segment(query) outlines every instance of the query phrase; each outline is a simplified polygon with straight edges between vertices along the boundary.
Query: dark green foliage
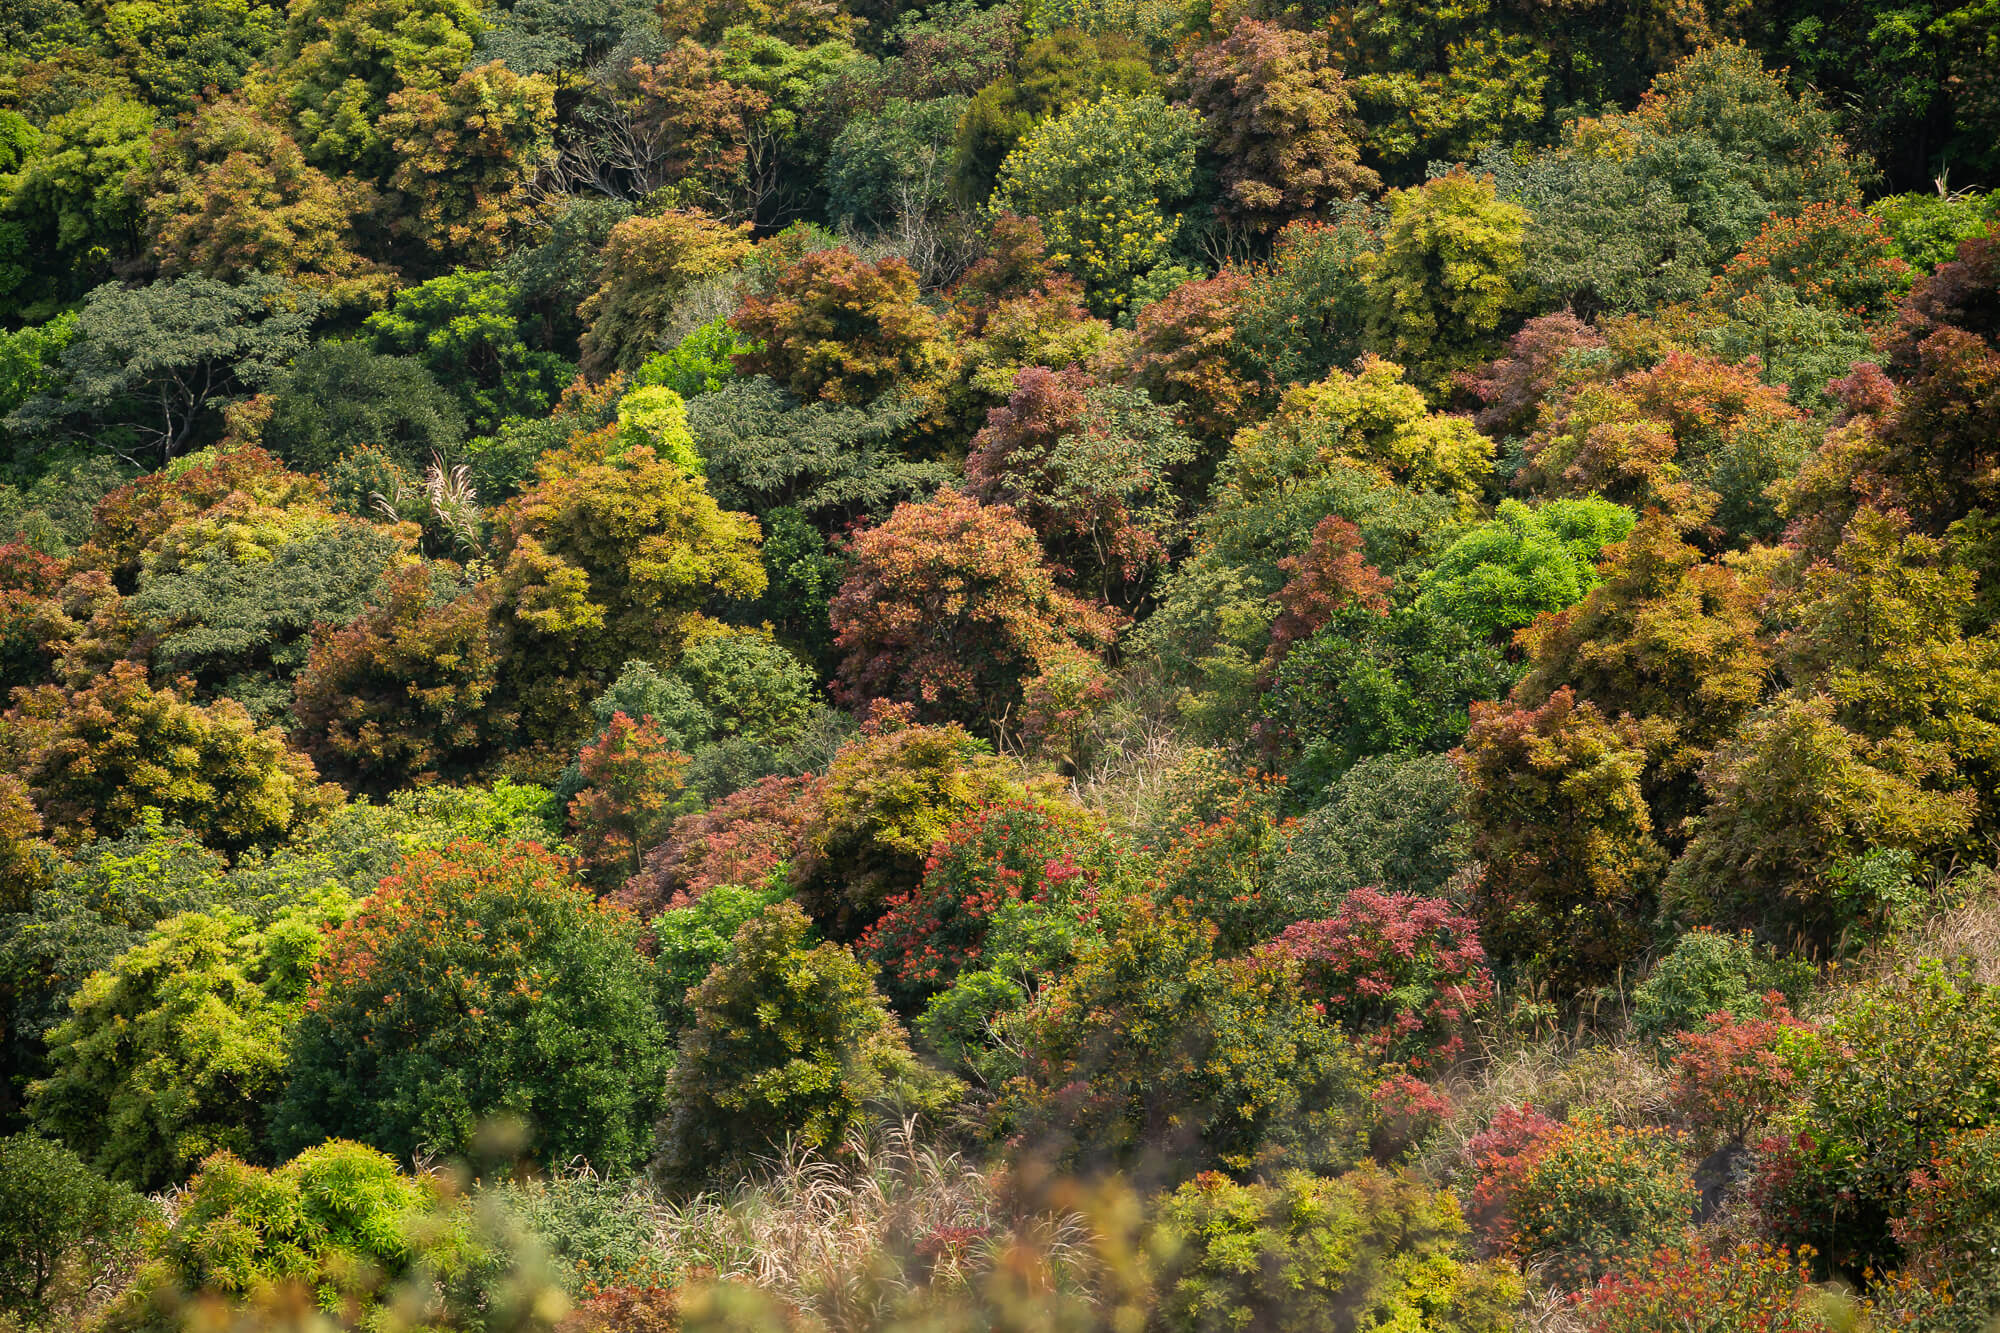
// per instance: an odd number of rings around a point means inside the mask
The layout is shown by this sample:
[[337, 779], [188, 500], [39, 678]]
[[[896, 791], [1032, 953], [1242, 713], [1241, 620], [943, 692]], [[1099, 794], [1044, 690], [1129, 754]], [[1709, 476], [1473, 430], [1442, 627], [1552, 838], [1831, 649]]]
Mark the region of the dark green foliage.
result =
[[51, 439], [78, 438], [128, 460], [161, 463], [213, 439], [224, 399], [268, 384], [288, 359], [303, 350], [320, 301], [309, 292], [259, 274], [234, 285], [192, 275], [130, 290], [109, 283], [93, 291], [78, 314], [74, 333], [63, 347], [48, 388], [28, 399], [7, 418], [10, 429]]
[[544, 417], [574, 373], [574, 363], [532, 341], [538, 331], [521, 309], [521, 292], [500, 271], [474, 272], [460, 270], [399, 292], [390, 308], [370, 316], [365, 325], [380, 351], [413, 357], [455, 396], [473, 432], [491, 433], [510, 417]]
[[358, 341], [320, 344], [300, 356], [271, 384], [272, 413], [262, 432], [262, 444], [299, 471], [326, 472], [337, 461], [363, 446], [377, 449], [404, 468], [419, 472], [434, 456], [452, 457], [466, 432], [463, 411], [418, 359], [379, 354]]
[[709, 975], [694, 996], [695, 1023], [681, 1040], [655, 1171], [680, 1187], [735, 1178], [785, 1142], [832, 1151], [873, 1113], [941, 1110], [955, 1082], [919, 1065], [861, 964], [848, 949], [834, 943], [808, 944], [811, 925], [795, 904], [779, 903], [746, 922], [737, 932], [729, 959]]
[[952, 478], [942, 465], [909, 459], [897, 445], [898, 436], [912, 421], [911, 411], [892, 402], [859, 407], [824, 402], [801, 403], [771, 381], [760, 376], [728, 384], [688, 402], [688, 424], [702, 458], [710, 490], [724, 507], [761, 513], [780, 507], [796, 511], [827, 531], [855, 517], [884, 515], [902, 501], [925, 498]]
[[626, 1170], [640, 1161], [659, 1102], [668, 1046], [653, 1000], [650, 968], [637, 951], [638, 924], [622, 911], [597, 905], [570, 878], [566, 863], [530, 844], [499, 848], [461, 842], [444, 853], [418, 853], [407, 860], [362, 911], [332, 934], [294, 1041], [289, 1084], [272, 1111], [272, 1138], [280, 1151], [293, 1151], [331, 1136], [354, 1135], [406, 1156], [423, 1146], [462, 1152], [491, 1118], [517, 1118], [525, 1124], [527, 1155], [546, 1163], [582, 1157], [605, 1171]]
[[829, 217], [842, 226], [875, 229], [899, 222], [907, 228], [937, 219], [951, 204], [952, 143], [968, 101], [963, 97], [944, 97], [922, 102], [890, 99], [878, 113], [852, 118], [831, 143], [825, 175]]
[[145, 1226], [155, 1215], [151, 1206], [131, 1189], [102, 1180], [71, 1152], [33, 1134], [20, 1134], [0, 1139], [0, 1309], [23, 1320], [27, 1328], [60, 1327], [81, 1316], [81, 1298], [111, 1270], [135, 1257], [145, 1238]]
[[1281, 899], [1308, 907], [1311, 915], [1328, 915], [1352, 889], [1375, 886], [1394, 892], [1431, 896], [1442, 895], [1471, 861], [1471, 835], [1462, 818], [1463, 783], [1455, 763], [1444, 754], [1369, 757], [1359, 761], [1323, 792], [1324, 805], [1303, 818], [1290, 832], [1277, 861], [1273, 890]]

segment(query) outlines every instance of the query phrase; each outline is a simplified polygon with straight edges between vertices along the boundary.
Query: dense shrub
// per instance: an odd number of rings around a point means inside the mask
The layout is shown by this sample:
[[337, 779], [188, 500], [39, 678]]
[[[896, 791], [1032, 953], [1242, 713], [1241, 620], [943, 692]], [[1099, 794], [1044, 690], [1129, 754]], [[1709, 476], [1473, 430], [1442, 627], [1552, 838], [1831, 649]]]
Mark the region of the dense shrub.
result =
[[644, 865], [614, 897], [642, 915], [697, 899], [719, 885], [761, 885], [771, 873], [787, 866], [800, 852], [818, 817], [818, 779], [771, 777], [758, 780], [698, 812], [680, 815], [674, 822], [665, 840], [646, 854]]
[[1007, 1093], [1017, 1130], [1029, 1150], [1089, 1163], [1126, 1165], [1149, 1177], [1178, 1182], [1212, 1166], [1240, 1173], [1282, 1166], [1339, 1170], [1357, 1160], [1364, 1146], [1368, 1084], [1364, 1062], [1348, 1040], [1299, 995], [1295, 964], [1279, 957], [1216, 958], [1215, 927], [1166, 912], [1141, 908], [1026, 1015], [1017, 1034], [1025, 1052], [1024, 1072]]
[[1796, 1005], [1816, 979], [1816, 970], [1805, 960], [1777, 954], [1745, 934], [1735, 935], [1700, 929], [1681, 935], [1633, 993], [1631, 1025], [1634, 1035], [1660, 1045], [1677, 1034], [1697, 1030], [1712, 1014], [1725, 1013], [1738, 1019], [1752, 1019], [1764, 1011], [1763, 996], [1775, 989]]
[[570, 824], [588, 877], [601, 888], [623, 883], [637, 871], [645, 851], [663, 842], [674, 820], [693, 803], [684, 789], [688, 757], [671, 747], [650, 715], [637, 723], [621, 711], [614, 714], [602, 736], [583, 747], [578, 760], [578, 776], [583, 785], [569, 805]]
[[1777, 1237], [1813, 1245], [1836, 1264], [1887, 1268], [1896, 1253], [1889, 1222], [1903, 1212], [1913, 1173], [1928, 1166], [1954, 1134], [2000, 1122], [2000, 1081], [1983, 1053], [2000, 1039], [2000, 995], [1931, 963], [1913, 973], [1853, 990], [1822, 1024], [1821, 1037], [1798, 1058], [1800, 1092], [1760, 1146], [1751, 1192]]
[[1297, 961], [1305, 994], [1385, 1060], [1401, 1062], [1420, 1072], [1450, 1063], [1463, 1049], [1465, 1028], [1492, 999], [1495, 986], [1473, 923], [1442, 900], [1361, 888], [1348, 894], [1332, 918], [1294, 923], [1279, 934], [1269, 947]]
[[838, 943], [807, 944], [811, 924], [795, 905], [781, 902], [749, 920], [738, 930], [728, 959], [693, 994], [694, 1024], [682, 1038], [654, 1168], [664, 1179], [683, 1186], [736, 1179], [784, 1143], [826, 1151], [838, 1148], [875, 1108], [894, 1105], [905, 1111], [936, 1111], [952, 1095], [954, 1082], [919, 1065], [859, 961]]
[[1901, 1216], [1891, 1225], [1895, 1238], [1905, 1251], [1904, 1270], [1930, 1291], [1945, 1296], [1944, 1307], [1927, 1327], [1968, 1333], [1988, 1327], [1994, 1314], [2000, 1311], [2000, 1134], [1988, 1126], [1952, 1136], [1928, 1164], [1913, 1173]]
[[531, 844], [495, 847], [469, 842], [409, 857], [358, 914], [331, 934], [294, 1039], [289, 1084], [273, 1112], [273, 1138], [282, 1151], [346, 1133], [407, 1156], [423, 1148], [463, 1152], [486, 1120], [508, 1116], [525, 1122], [527, 1155], [547, 1163], [582, 1157], [604, 1170], [626, 1169], [640, 1160], [659, 1101], [667, 1050], [647, 965], [637, 950], [639, 926], [625, 911], [597, 904], [571, 880], [565, 861]]
[[1576, 1290], [1683, 1237], [1692, 1223], [1699, 1193], [1676, 1140], [1659, 1130], [1614, 1127], [1594, 1117], [1571, 1120], [1540, 1137], [1517, 1159], [1506, 1192], [1506, 1233], [1509, 1250], [1524, 1261], [1541, 1263], [1552, 1278]]
[[1152, 897], [1176, 911], [1215, 924], [1221, 949], [1236, 953], [1257, 945], [1305, 914], [1305, 908], [1272, 892], [1275, 863], [1285, 844], [1289, 822], [1282, 813], [1282, 781], [1254, 770], [1235, 771], [1218, 764], [1215, 752], [1200, 752], [1172, 775], [1168, 806], [1155, 817], [1156, 861]]
[[987, 924], [1006, 903], [1027, 901], [1087, 910], [1095, 896], [1110, 853], [1103, 830], [1080, 810], [1041, 802], [1021, 801], [983, 807], [953, 825], [931, 849], [917, 890], [888, 899], [883, 914], [863, 935], [858, 945], [884, 972], [891, 998], [913, 1006], [948, 987], [962, 969], [979, 966]]
[[1471, 1263], [1461, 1252], [1465, 1225], [1452, 1195], [1370, 1165], [1333, 1179], [1285, 1170], [1269, 1183], [1238, 1184], [1219, 1173], [1204, 1173], [1165, 1199], [1159, 1209], [1155, 1246], [1168, 1257], [1158, 1276], [1160, 1298], [1148, 1327], [1164, 1333], [1198, 1333], [1251, 1328], [1279, 1333], [1345, 1333], [1412, 1322], [1440, 1333], [1494, 1333], [1512, 1327], [1512, 1308], [1521, 1296], [1520, 1280], [1499, 1265]]
[[0, 1138], [0, 1307], [34, 1329], [53, 1319], [80, 1320], [83, 1301], [138, 1254], [154, 1211], [130, 1188], [104, 1181], [68, 1150], [29, 1133]]
[[1777, 991], [1765, 996], [1763, 1014], [1745, 1019], [1724, 1010], [1711, 1014], [1700, 1030], [1685, 1032], [1676, 1037], [1668, 1099], [1685, 1121], [1698, 1148], [1740, 1144], [1771, 1115], [1789, 1104], [1800, 1083], [1796, 1064], [1811, 1047], [1802, 1048], [1799, 1038], [1811, 1032], [1810, 1026], [1793, 1017]]
[[1323, 794], [1324, 803], [1294, 826], [1279, 857], [1274, 877], [1274, 893], [1316, 915], [1329, 914], [1349, 891], [1371, 885], [1419, 896], [1438, 896], [1469, 866], [1471, 835], [1462, 819], [1463, 780], [1449, 755], [1379, 756], [1361, 760]]
[[758, 886], [721, 883], [697, 897], [651, 917], [649, 929], [659, 1007], [666, 1030], [676, 1038], [694, 1024], [693, 996], [715, 966], [731, 957], [737, 932], [747, 922], [786, 897], [786, 887], [781, 881]]
[[1603, 1280], [1590, 1292], [1582, 1312], [1590, 1333], [1654, 1333], [1669, 1328], [1712, 1333], [1823, 1333], [1835, 1326], [1824, 1317], [1812, 1276], [1809, 1250], [1794, 1254], [1762, 1244], [1744, 1243], [1730, 1249], [1668, 1248]]

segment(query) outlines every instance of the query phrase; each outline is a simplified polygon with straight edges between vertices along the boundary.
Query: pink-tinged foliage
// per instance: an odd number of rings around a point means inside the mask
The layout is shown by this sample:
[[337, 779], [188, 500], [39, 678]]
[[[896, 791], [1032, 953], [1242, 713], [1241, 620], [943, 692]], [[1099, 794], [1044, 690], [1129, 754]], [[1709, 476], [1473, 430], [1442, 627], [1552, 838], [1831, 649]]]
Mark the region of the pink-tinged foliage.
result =
[[1390, 609], [1386, 594], [1394, 584], [1362, 558], [1362, 539], [1358, 527], [1346, 519], [1330, 515], [1318, 521], [1305, 554], [1283, 558], [1277, 564], [1288, 580], [1276, 597], [1282, 609], [1273, 627], [1266, 667], [1274, 668], [1294, 642], [1311, 637], [1331, 622], [1337, 612], [1356, 605], [1383, 615]]
[[1459, 373], [1456, 386], [1481, 404], [1473, 419], [1480, 430], [1495, 436], [1525, 434], [1533, 425], [1537, 411], [1559, 381], [1559, 369], [1572, 352], [1605, 347], [1605, 338], [1591, 325], [1566, 310], [1539, 316], [1527, 322], [1510, 340], [1506, 353], [1478, 369]]
[[1745, 1020], [1723, 1011], [1708, 1016], [1704, 1030], [1680, 1035], [1673, 1063], [1669, 1097], [1699, 1144], [1739, 1142], [1771, 1113], [1788, 1103], [1797, 1086], [1798, 1076], [1780, 1046], [1785, 1033], [1811, 1031], [1810, 1026], [1792, 1015], [1778, 991], [1764, 996], [1765, 1016]]
[[1474, 924], [1444, 900], [1363, 888], [1349, 894], [1334, 917], [1291, 924], [1269, 947], [1298, 960], [1307, 994], [1333, 1019], [1363, 1039], [1385, 1060], [1401, 1061], [1417, 1072], [1447, 1064], [1463, 1050], [1466, 1025], [1493, 1000], [1494, 982]]
[[664, 841], [647, 852], [643, 866], [614, 897], [643, 916], [687, 905], [719, 885], [759, 886], [800, 852], [817, 815], [818, 778], [772, 776], [733, 793], [702, 811], [679, 816]]

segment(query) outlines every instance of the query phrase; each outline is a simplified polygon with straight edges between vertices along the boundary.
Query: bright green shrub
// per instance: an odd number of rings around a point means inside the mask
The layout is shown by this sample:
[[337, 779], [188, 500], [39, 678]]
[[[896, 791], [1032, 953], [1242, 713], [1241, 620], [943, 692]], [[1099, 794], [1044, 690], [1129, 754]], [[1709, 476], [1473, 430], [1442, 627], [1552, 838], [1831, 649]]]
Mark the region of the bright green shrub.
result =
[[73, 1152], [26, 1132], [0, 1139], [0, 1309], [23, 1321], [25, 1328], [76, 1327], [82, 1311], [76, 1304], [111, 1270], [132, 1258], [141, 1246], [154, 1210], [130, 1188], [100, 1179]]
[[71, 1017], [49, 1034], [51, 1075], [32, 1087], [29, 1111], [40, 1129], [87, 1156], [96, 1169], [113, 1178], [147, 1190], [172, 1186], [214, 1151], [254, 1156], [261, 1144], [265, 1106], [283, 1087], [290, 1032], [304, 998], [305, 983], [320, 949], [320, 930], [351, 913], [353, 901], [336, 889], [321, 903], [295, 909], [267, 935], [234, 911], [178, 915], [158, 925], [149, 936], [89, 979], [71, 1001]]
[[660, 1097], [668, 1046], [654, 1002], [649, 965], [638, 952], [639, 924], [624, 911], [597, 903], [573, 881], [567, 861], [530, 844], [494, 847], [469, 842], [409, 857], [356, 916], [332, 933], [295, 1035], [289, 1085], [272, 1112], [273, 1138], [283, 1152], [341, 1135], [356, 1136], [404, 1156], [424, 1148], [464, 1152], [485, 1121], [507, 1116], [526, 1123], [525, 1155], [546, 1163], [583, 1157], [600, 1170], [623, 1170], [639, 1162]]
[[1515, 500], [1502, 500], [1495, 518], [1468, 530], [1449, 547], [1423, 579], [1420, 605], [1432, 607], [1483, 633], [1503, 638], [1544, 612], [1559, 611], [1577, 603], [1598, 581], [1594, 566], [1603, 547], [1626, 538], [1636, 520], [1630, 510], [1595, 497], [1578, 500], [1555, 500], [1533, 510]]
[[652, 919], [649, 928], [652, 937], [659, 1008], [669, 1033], [678, 1035], [695, 1023], [692, 994], [708, 977], [714, 967], [730, 958], [736, 933], [747, 922], [786, 897], [786, 887], [780, 879], [761, 888], [726, 884], [713, 886], [683, 906], [671, 908]]
[[1572, 1289], [1585, 1287], [1627, 1263], [1647, 1257], [1661, 1247], [1682, 1240], [1693, 1220], [1699, 1193], [1677, 1141], [1662, 1130], [1614, 1127], [1597, 1118], [1583, 1117], [1566, 1122], [1541, 1138], [1517, 1160], [1508, 1192], [1507, 1238], [1510, 1250], [1525, 1262], [1540, 1262], [1553, 1279]]
[[464, 1263], [467, 1237], [463, 1221], [442, 1215], [443, 1184], [436, 1176], [404, 1176], [390, 1157], [362, 1144], [335, 1140], [306, 1151], [276, 1169], [258, 1168], [224, 1152], [209, 1159], [190, 1183], [170, 1231], [159, 1247], [159, 1260], [112, 1313], [107, 1326], [117, 1332], [181, 1327], [179, 1319], [160, 1321], [156, 1310], [172, 1310], [176, 1296], [248, 1297], [276, 1284], [293, 1286], [323, 1312], [361, 1316], [362, 1329], [384, 1328], [381, 1312], [369, 1309], [393, 1284], [419, 1270], [447, 1274]]
[[1250, 1329], [1271, 1333], [1355, 1333], [1367, 1329], [1421, 1328], [1430, 1333], [1496, 1333], [1509, 1328], [1523, 1289], [1518, 1278], [1501, 1265], [1471, 1263], [1463, 1240], [1467, 1229], [1454, 1196], [1370, 1164], [1333, 1179], [1287, 1170], [1268, 1183], [1239, 1184], [1218, 1173], [1206, 1173], [1182, 1186], [1160, 1206], [1154, 1243], [1167, 1257], [1157, 1278], [1161, 1295], [1148, 1327], [1161, 1333], [1212, 1333]]
[[681, 1187], [735, 1180], [784, 1143], [828, 1151], [836, 1150], [877, 1104], [895, 1104], [905, 1111], [936, 1111], [946, 1104], [958, 1085], [919, 1064], [861, 964], [847, 948], [830, 942], [809, 946], [810, 922], [795, 904], [780, 902], [748, 921], [738, 930], [729, 959], [711, 972], [694, 995], [695, 1024], [682, 1038], [654, 1169], [665, 1180]]
[[732, 356], [757, 351], [756, 345], [741, 338], [726, 320], [716, 319], [693, 330], [667, 350], [648, 358], [628, 380], [634, 389], [650, 385], [663, 385], [685, 400], [719, 390], [736, 376]]

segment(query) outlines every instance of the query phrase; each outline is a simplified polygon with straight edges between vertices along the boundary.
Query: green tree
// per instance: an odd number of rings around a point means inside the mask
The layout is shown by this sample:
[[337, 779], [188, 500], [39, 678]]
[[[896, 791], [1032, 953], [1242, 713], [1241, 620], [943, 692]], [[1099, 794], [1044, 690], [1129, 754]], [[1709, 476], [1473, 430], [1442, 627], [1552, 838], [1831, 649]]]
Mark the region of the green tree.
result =
[[176, 1185], [214, 1151], [257, 1156], [267, 1104], [284, 1087], [290, 1029], [299, 1014], [312, 964], [321, 951], [320, 929], [345, 917], [352, 904], [337, 890], [316, 908], [295, 908], [260, 931], [249, 919], [229, 911], [174, 916], [87, 981], [71, 1000], [71, 1016], [49, 1034], [49, 1076], [32, 1086], [29, 1110], [39, 1129], [80, 1152], [108, 1177], [148, 1190]]
[[926, 1112], [940, 1111], [957, 1088], [954, 1080], [923, 1067], [909, 1051], [903, 1031], [875, 990], [867, 971], [848, 949], [835, 943], [807, 944], [811, 924], [795, 904], [779, 902], [739, 928], [729, 955], [693, 993], [694, 1023], [682, 1039], [654, 1170], [665, 1179], [684, 1188], [737, 1178], [782, 1141], [823, 1150], [833, 1150], [879, 1106]]
[[1053, 260], [1083, 282], [1094, 313], [1113, 316], [1128, 306], [1133, 280], [1168, 260], [1181, 233], [1179, 206], [1192, 195], [1201, 121], [1194, 111], [1169, 105], [1156, 95], [1110, 94], [1052, 117], [1026, 133], [1001, 166], [990, 206], [1040, 218]]
[[1027, 42], [1012, 70], [975, 91], [957, 125], [953, 179], [959, 198], [974, 203], [991, 197], [1001, 166], [1020, 140], [1036, 123], [1073, 105], [1113, 94], [1141, 95], [1160, 91], [1160, 81], [1131, 34], [1112, 31], [1088, 34], [1073, 28], [1062, 27]]
[[[131, 99], [112, 97], [57, 115], [41, 130], [35, 148], [12, 173], [0, 178], [0, 195], [7, 215], [26, 226], [37, 247], [48, 257], [60, 256], [78, 278], [101, 277], [139, 252], [143, 201], [139, 185], [148, 170], [155, 113]], [[68, 296], [67, 283], [58, 282], [59, 295]]]
[[640, 1160], [659, 1101], [667, 1044], [652, 1002], [650, 966], [637, 950], [638, 923], [623, 911], [598, 904], [573, 881], [564, 860], [530, 843], [496, 847], [464, 841], [443, 851], [412, 854], [355, 916], [332, 932], [294, 1036], [288, 1086], [271, 1110], [273, 1143], [283, 1152], [349, 1133], [405, 1157], [423, 1148], [466, 1152], [484, 1122], [502, 1116], [525, 1122], [527, 1154], [546, 1165], [582, 1156], [607, 1173], [630, 1169]]
[[303, 350], [320, 301], [308, 291], [267, 276], [253, 275], [234, 286], [203, 277], [188, 276], [130, 290], [110, 283], [91, 291], [77, 317], [74, 331], [60, 354], [50, 387], [28, 399], [7, 418], [10, 431], [35, 433], [45, 439], [80, 438], [127, 460], [165, 462], [199, 444], [219, 426], [218, 410], [228, 397], [266, 385], [291, 357]]
[[147, 1202], [129, 1188], [103, 1181], [70, 1151], [26, 1132], [0, 1139], [0, 1304], [29, 1328], [56, 1327], [44, 1321], [81, 1319], [82, 1296], [138, 1253], [155, 1214]]
[[299, 355], [269, 388], [273, 411], [263, 430], [261, 443], [300, 471], [326, 473], [344, 456], [365, 446], [379, 450], [406, 469], [419, 469], [433, 456], [454, 457], [465, 435], [463, 410], [418, 358], [385, 356], [360, 342], [324, 342]]
[[1545, 612], [1562, 611], [1579, 602], [1598, 581], [1595, 565], [1604, 548], [1628, 537], [1636, 520], [1631, 511], [1602, 500], [1554, 501], [1533, 510], [1514, 500], [1503, 500], [1494, 519], [1470, 529], [1448, 548], [1423, 578], [1419, 605], [1443, 613], [1479, 632], [1503, 639]]
[[1359, 260], [1363, 284], [1372, 303], [1368, 336], [1379, 351], [1411, 368], [1425, 385], [1441, 388], [1452, 373], [1493, 355], [1506, 322], [1522, 304], [1523, 236], [1528, 218], [1524, 209], [1498, 197], [1491, 178], [1477, 178], [1461, 169], [1417, 187], [1390, 192], [1380, 251]]
[[499, 271], [474, 272], [461, 269], [398, 292], [391, 307], [368, 317], [365, 327], [381, 353], [412, 356], [456, 395], [474, 432], [489, 433], [510, 417], [544, 417], [574, 372], [574, 366], [559, 354], [532, 344], [533, 328], [519, 307], [516, 290]]

